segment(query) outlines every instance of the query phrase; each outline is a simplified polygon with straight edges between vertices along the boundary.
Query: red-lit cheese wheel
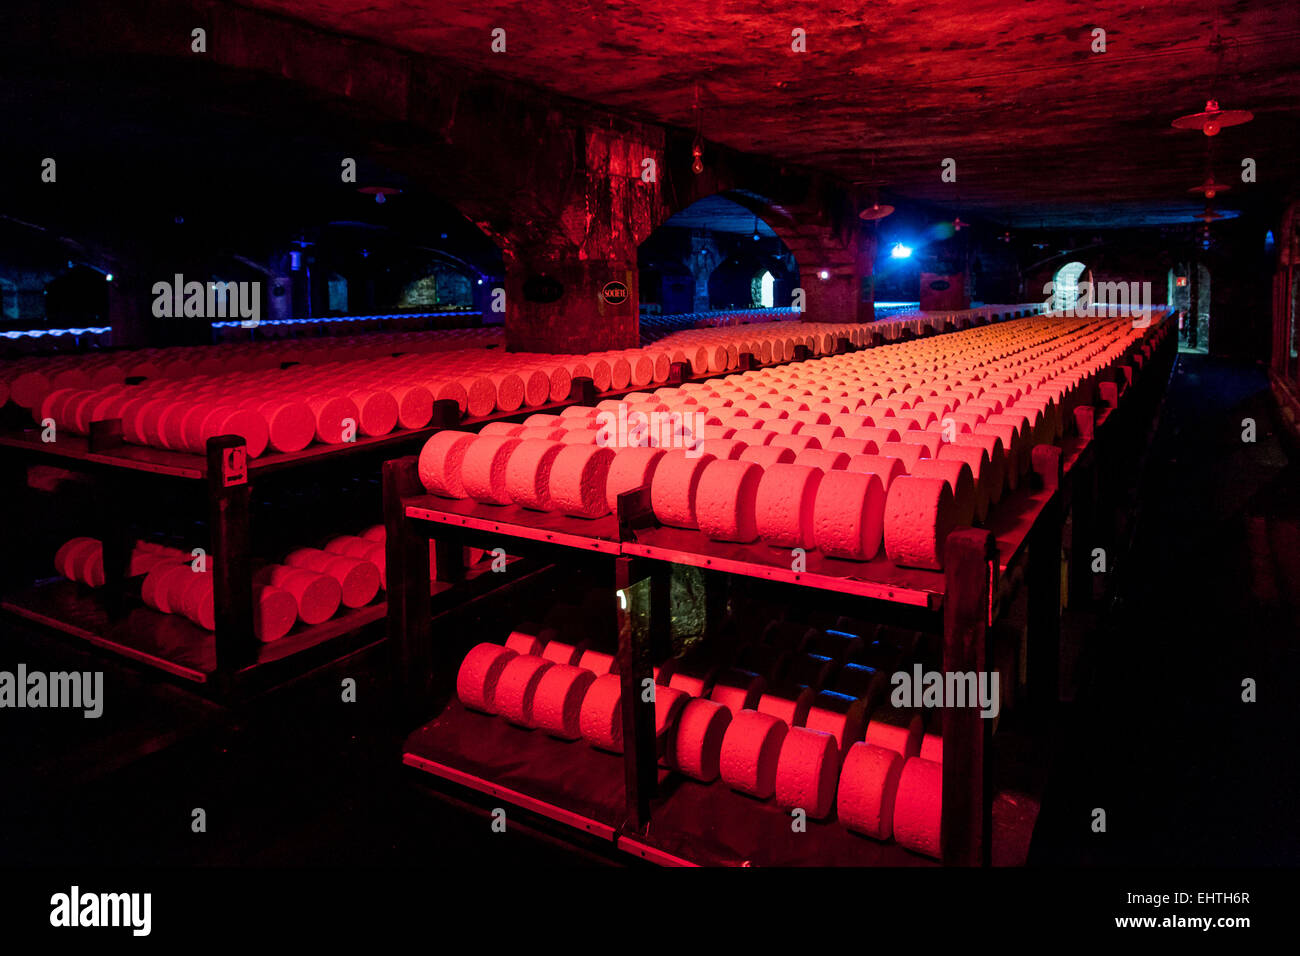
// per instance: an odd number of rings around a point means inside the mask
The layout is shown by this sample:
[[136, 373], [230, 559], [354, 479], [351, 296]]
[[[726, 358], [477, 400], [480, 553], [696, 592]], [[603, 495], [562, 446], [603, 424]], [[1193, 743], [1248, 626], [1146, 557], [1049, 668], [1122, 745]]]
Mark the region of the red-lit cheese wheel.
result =
[[530, 439], [524, 438], [510, 456], [506, 471], [506, 491], [513, 502], [524, 507], [545, 511], [551, 508], [549, 486], [552, 467], [556, 458], [565, 447], [560, 442], [546, 439]]
[[[398, 423], [402, 428], [409, 429], [421, 428], [428, 424], [432, 417], [433, 395], [426, 387], [418, 385], [389, 386], [387, 390], [397, 404]], [[467, 398], [464, 387], [456, 383], [448, 383], [456, 386], [458, 403], [462, 412], [466, 410]]]
[[737, 460], [751, 461], [766, 469], [775, 464], [786, 464], [794, 462], [796, 455], [793, 449], [777, 446], [765, 445], [748, 445]]
[[320, 624], [332, 617], [337, 611], [341, 602], [341, 589], [337, 581], [332, 577], [305, 569], [273, 564], [261, 570], [255, 578], [256, 583], [269, 584], [286, 591], [294, 597], [298, 605], [298, 615], [306, 625]]
[[786, 724], [781, 720], [753, 710], [743, 710], [734, 715], [725, 732], [720, 753], [720, 776], [727, 785], [741, 792], [763, 799], [769, 799], [774, 793], [777, 767], [782, 743], [788, 731]]
[[540, 656], [557, 664], [576, 665], [581, 658], [585, 648], [553, 639], [546, 643]]
[[298, 605], [294, 596], [275, 586], [255, 584], [253, 589], [254, 605], [254, 633], [260, 642], [269, 643], [284, 637], [292, 628], [298, 616]]
[[621, 754], [623, 747], [621, 696], [621, 677], [616, 674], [607, 674], [598, 677], [589, 687], [580, 708], [579, 727], [583, 740], [596, 747]]
[[[913, 468], [911, 474], [916, 477], [933, 478], [945, 480], [953, 494], [956, 511], [956, 526], [967, 527], [972, 525], [977, 516], [979, 498], [969, 466], [963, 460], [928, 458], [919, 460]], [[980, 514], [978, 519], [983, 520], [984, 515]]]
[[785, 736], [780, 749], [775, 776], [775, 795], [778, 805], [787, 808], [798, 808], [804, 810], [810, 819], [823, 819], [829, 815], [834, 804], [839, 767], [839, 754], [834, 738], [827, 734], [793, 726]]
[[370, 562], [317, 549], [303, 548], [290, 553], [285, 559], [285, 565], [303, 568], [333, 577], [340, 584], [340, 600], [345, 607], [358, 608], [370, 603], [376, 595], [380, 586], [378, 569]]
[[511, 500], [506, 485], [506, 473], [510, 456], [519, 444], [519, 439], [510, 437], [494, 435], [488, 436], [481, 435], [475, 437], [466, 450], [461, 465], [460, 473], [467, 496], [481, 503], [501, 505], [509, 504]]
[[810, 548], [814, 546], [814, 512], [817, 490], [821, 483], [823, 472], [806, 464], [772, 464], [764, 470], [755, 496], [755, 511], [757, 531], [764, 542], [773, 546]]
[[[283, 397], [274, 399], [252, 398], [236, 403], [242, 407], [260, 412], [267, 429], [269, 446], [276, 451], [288, 453], [299, 451], [308, 446], [315, 438], [316, 420], [310, 407], [305, 402], [295, 399]], [[205, 420], [204, 430], [209, 438], [220, 433], [221, 421], [210, 418]]]
[[202, 628], [211, 631], [215, 629], [215, 622], [213, 598], [213, 582], [211, 573], [193, 573], [179, 593], [179, 611], [193, 623]]
[[708, 783], [718, 778], [722, 742], [732, 718], [731, 713], [725, 706], [706, 699], [697, 698], [687, 701], [683, 707], [674, 733], [670, 737], [671, 743], [666, 760], [672, 768], [696, 780]]
[[718, 459], [714, 459], [705, 466], [695, 496], [695, 515], [700, 531], [713, 540], [747, 543], [758, 537], [755, 516], [755, 498], [763, 470], [755, 463]]
[[609, 512], [607, 496], [607, 476], [615, 456], [613, 449], [599, 446], [567, 444], [555, 459], [551, 469], [549, 489], [552, 508], [566, 515], [587, 518], [601, 517]]
[[595, 675], [600, 676], [617, 671], [615, 658], [611, 655], [587, 649], [583, 654], [578, 665], [594, 673]]
[[665, 453], [664, 449], [652, 447], [640, 447], [619, 449], [610, 464], [606, 479], [606, 502], [611, 513], [617, 510], [617, 495], [650, 485], [659, 462]]
[[462, 468], [465, 455], [469, 447], [479, 438], [474, 433], [448, 430], [436, 433], [425, 444], [419, 456], [418, 471], [421, 482], [430, 493], [451, 498], [468, 498], [462, 476]]
[[526, 727], [533, 727], [535, 695], [537, 688], [544, 674], [555, 665], [550, 661], [534, 655], [518, 655], [507, 662], [496, 685], [494, 704], [498, 713], [512, 723]]
[[714, 460], [711, 456], [698, 454], [679, 449], [666, 452], [655, 471], [651, 485], [651, 503], [653, 511], [661, 523], [675, 527], [694, 528], [698, 526], [695, 511], [695, 501], [701, 478], [706, 467]]
[[78, 551], [92, 548], [98, 543], [97, 539], [86, 537], [73, 537], [59, 547], [54, 558], [54, 566], [60, 575], [70, 580], [77, 580], [72, 569], [72, 559]]
[[884, 542], [887, 556], [895, 565], [940, 570], [943, 566], [943, 548], [948, 535], [957, 525], [956, 503], [946, 481], [941, 479], [902, 476], [893, 483], [885, 503]]
[[827, 555], [864, 561], [872, 559], [879, 550], [886, 499], [884, 488], [878, 476], [870, 473], [849, 471], [826, 471], [818, 488], [814, 509], [814, 538], [817, 548]]
[[852, 830], [880, 840], [889, 840], [893, 832], [893, 818], [898, 781], [906, 761], [894, 750], [860, 742], [851, 747], [844, 761], [839, 780], [837, 802], [837, 816], [841, 823]]
[[755, 709], [766, 686], [766, 681], [761, 675], [737, 668], [732, 668], [722, 673], [715, 682], [709, 694], [710, 699], [727, 707], [734, 714], [746, 709]]
[[532, 725], [559, 739], [574, 740], [579, 739], [581, 705], [590, 686], [597, 678], [593, 673], [580, 667], [563, 664], [557, 664], [545, 670], [537, 686], [533, 702]]
[[903, 462], [898, 458], [880, 455], [856, 455], [851, 457], [848, 465], [845, 470], [876, 475], [880, 480], [883, 490], [887, 493], [894, 480], [906, 473]]
[[942, 765], [916, 756], [906, 761], [899, 779], [894, 808], [893, 830], [895, 840], [907, 849], [939, 859], [942, 817]]
[[179, 613], [180, 609], [173, 604], [174, 596], [178, 595], [180, 587], [195, 573], [189, 563], [179, 563], [162, 569], [151, 591], [154, 601], [153, 608], [163, 613]]
[[920, 715], [913, 711], [895, 709], [888, 707], [881, 707], [874, 712], [866, 730], [865, 739], [867, 743], [893, 750], [906, 759], [919, 754], [923, 732], [923, 722]]
[[505, 646], [513, 650], [520, 655], [541, 656], [545, 643], [537, 637], [523, 632], [513, 631], [506, 638]]
[[398, 405], [393, 396], [386, 391], [361, 389], [350, 392], [348, 396], [356, 406], [358, 412], [357, 425], [362, 436], [381, 436], [390, 433], [396, 426], [398, 418]]

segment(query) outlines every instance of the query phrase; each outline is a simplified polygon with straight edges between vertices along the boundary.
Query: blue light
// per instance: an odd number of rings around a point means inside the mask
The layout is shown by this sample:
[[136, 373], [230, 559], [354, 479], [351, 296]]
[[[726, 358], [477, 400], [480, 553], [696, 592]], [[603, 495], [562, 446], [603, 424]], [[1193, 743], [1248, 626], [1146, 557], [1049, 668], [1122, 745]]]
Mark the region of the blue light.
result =
[[892, 247], [890, 252], [891, 258], [900, 259], [910, 257], [913, 251], [911, 247], [907, 246], [900, 242], [896, 242]]
[[111, 273], [106, 273], [105, 280], [109, 282], [113, 281], [113, 274]]

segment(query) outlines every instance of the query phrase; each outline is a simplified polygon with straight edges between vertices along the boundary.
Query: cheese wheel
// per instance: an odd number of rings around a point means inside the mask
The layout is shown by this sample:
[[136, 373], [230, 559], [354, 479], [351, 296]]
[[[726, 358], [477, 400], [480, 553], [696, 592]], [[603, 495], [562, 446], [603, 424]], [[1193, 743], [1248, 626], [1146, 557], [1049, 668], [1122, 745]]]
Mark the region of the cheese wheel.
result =
[[718, 778], [720, 754], [723, 739], [732, 718], [730, 710], [723, 705], [701, 698], [694, 698], [687, 701], [682, 709], [675, 731], [671, 736], [671, 745], [668, 756], [669, 766], [683, 774], [706, 784]]
[[816, 692], [807, 686], [800, 689], [790, 689], [777, 693], [769, 692], [763, 693], [754, 709], [782, 720], [791, 728], [803, 725]]
[[942, 764], [943, 756], [943, 742], [941, 732], [926, 733], [923, 737], [919, 756], [924, 759]]
[[942, 570], [944, 544], [948, 535], [956, 526], [956, 503], [946, 481], [941, 479], [904, 476], [896, 480], [891, 487], [885, 504], [884, 539], [886, 554], [893, 563], [900, 566]]
[[610, 512], [617, 512], [617, 495], [650, 485], [659, 462], [665, 453], [665, 449], [652, 447], [619, 448], [610, 464], [606, 479], [606, 499]]
[[991, 503], [995, 504], [1000, 500], [1006, 479], [1006, 458], [1000, 437], [992, 434], [980, 433], [981, 434], [958, 435], [951, 444], [960, 447], [977, 447], [983, 449], [988, 458], [988, 466], [987, 479]]
[[[165, 574], [178, 568], [189, 568], [188, 562], [178, 559], [166, 559], [154, 565], [146, 574], [142, 586], [141, 596], [145, 605], [156, 610], [162, 610], [159, 606], [159, 596], [162, 580]], [[72, 578], [69, 572], [64, 572], [66, 577]]]
[[887, 501], [880, 478], [871, 473], [848, 471], [826, 471], [818, 488], [814, 509], [814, 538], [817, 548], [827, 555], [864, 561], [874, 558], [879, 548], [882, 534], [882, 515]]
[[865, 729], [868, 701], [832, 691], [823, 691], [815, 696], [812, 705], [805, 716], [803, 726], [810, 730], [818, 730], [829, 734], [835, 738], [839, 752], [843, 755], [851, 745], [862, 739]]
[[505, 646], [513, 650], [518, 654], [523, 655], [541, 656], [544, 646], [544, 642], [532, 635], [522, 632], [515, 631], [510, 633], [505, 642]]
[[877, 710], [868, 724], [865, 737], [867, 743], [893, 750], [905, 759], [919, 755], [923, 733], [923, 720], [917, 712], [884, 707]]
[[550, 735], [561, 739], [576, 740], [580, 735], [580, 715], [582, 702], [590, 686], [596, 679], [596, 675], [582, 668], [563, 664], [557, 664], [545, 670], [537, 686], [533, 703], [533, 724]]
[[956, 513], [956, 526], [961, 527], [970, 527], [977, 516], [979, 499], [970, 469], [966, 462], [954, 459], [927, 458], [919, 460], [913, 468], [911, 474], [916, 477], [935, 478], [945, 480], [953, 494]]
[[906, 761], [899, 778], [894, 808], [893, 828], [895, 840], [907, 849], [938, 859], [941, 855], [942, 803], [942, 765], [916, 756]]
[[358, 413], [357, 424], [361, 434], [368, 436], [379, 436], [388, 434], [396, 427], [398, 416], [398, 404], [392, 395], [385, 391], [360, 389], [351, 391], [348, 396], [356, 405]]
[[524, 401], [525, 395], [525, 383], [519, 375], [511, 372], [489, 372], [487, 377], [495, 388], [494, 407], [504, 412], [513, 412], [520, 408]]
[[533, 655], [516, 655], [507, 662], [497, 682], [493, 702], [498, 713], [511, 723], [525, 727], [533, 727], [535, 696], [539, 683], [546, 672], [555, 666], [552, 662]]
[[547, 642], [540, 656], [557, 664], [576, 665], [583, 654], [583, 649], [567, 643], [555, 640]]
[[485, 504], [505, 505], [511, 502], [506, 483], [507, 469], [510, 457], [521, 442], [517, 438], [496, 435], [486, 436], [481, 435], [475, 437], [466, 450], [461, 465], [460, 474], [468, 497]]
[[340, 444], [355, 438], [359, 424], [359, 414], [356, 404], [346, 396], [334, 394], [320, 394], [307, 397], [306, 401], [315, 418], [316, 427], [315, 436], [317, 440], [325, 444]]
[[607, 494], [607, 476], [615, 455], [612, 448], [591, 445], [571, 444], [564, 447], [554, 460], [550, 474], [549, 492], [553, 509], [567, 515], [586, 518], [599, 518], [609, 513]]
[[839, 767], [839, 754], [834, 738], [827, 734], [793, 726], [785, 736], [780, 748], [775, 779], [775, 795], [778, 805], [787, 808], [801, 808], [811, 819], [823, 819], [829, 815], [834, 804]]
[[587, 649], [582, 655], [578, 665], [598, 676], [616, 672], [616, 659], [611, 655]]
[[621, 704], [621, 677], [616, 674], [599, 675], [589, 687], [580, 708], [579, 728], [582, 739], [595, 747], [621, 754], [623, 748], [623, 730]]
[[748, 543], [757, 537], [755, 514], [755, 497], [764, 471], [755, 463], [720, 459], [714, 459], [705, 466], [695, 496], [695, 512], [699, 529], [712, 540]]
[[726, 784], [736, 790], [763, 799], [769, 799], [774, 793], [777, 768], [782, 743], [788, 732], [787, 725], [781, 720], [754, 710], [743, 710], [734, 715], [725, 732], [720, 752], [720, 776]]
[[840, 470], [846, 468], [852, 456], [843, 452], [826, 449], [810, 449], [796, 454], [795, 463], [814, 467], [823, 471]]
[[256, 583], [270, 584], [288, 592], [297, 600], [299, 618], [307, 625], [320, 624], [332, 617], [341, 603], [341, 588], [334, 578], [310, 570], [282, 565], [269, 565], [255, 576]]
[[260, 642], [268, 643], [280, 639], [290, 632], [298, 616], [298, 606], [294, 596], [275, 586], [254, 584], [253, 590], [254, 610], [254, 634]]
[[682, 711], [691, 698], [689, 694], [666, 685], [656, 684], [654, 688], [655, 727], [657, 750], [665, 766], [671, 768], [670, 759], [671, 744]]
[[837, 816], [842, 824], [852, 830], [880, 840], [888, 840], [892, 836], [896, 792], [905, 761], [896, 751], [860, 741], [850, 748], [840, 773], [837, 801]]
[[180, 612], [193, 623], [200, 627], [210, 631], [215, 629], [212, 574], [205, 572], [193, 574], [180, 590], [178, 604]]
[[698, 526], [695, 510], [695, 501], [701, 478], [706, 467], [715, 459], [707, 454], [698, 455], [679, 449], [666, 452], [660, 460], [651, 481], [651, 506], [660, 523], [677, 527], [694, 528]]
[[178, 594], [179, 586], [188, 580], [188, 576], [195, 573], [189, 563], [180, 563], [163, 569], [152, 592], [154, 597], [154, 608], [163, 613], [179, 613], [179, 608], [173, 604], [173, 596]]
[[75, 537], [65, 542], [56, 552], [54, 559], [54, 565], [59, 574], [71, 580], [76, 580], [72, 568], [71, 558], [79, 551], [87, 549], [98, 543], [96, 539], [88, 537]]
[[284, 564], [294, 567], [300, 567], [333, 577], [339, 583], [341, 603], [346, 607], [357, 608], [369, 604], [377, 594], [380, 584], [378, 568], [370, 562], [318, 549], [305, 548], [298, 549], [286, 556]]
[[764, 542], [772, 546], [810, 548], [814, 546], [814, 514], [817, 492], [823, 477], [822, 470], [803, 464], [772, 464], [764, 470], [755, 496], [755, 512], [757, 531]]
[[467, 416], [472, 419], [481, 418], [491, 413], [496, 406], [498, 391], [495, 383], [485, 374], [475, 376], [463, 377], [458, 380], [465, 390], [466, 396], [466, 405], [464, 409]]
[[793, 463], [796, 455], [793, 449], [777, 446], [765, 445], [748, 445], [737, 460], [751, 461], [766, 469], [775, 464]]
[[550, 475], [555, 459], [565, 446], [558, 441], [526, 438], [522, 440], [510, 456], [506, 471], [506, 487], [508, 495], [513, 502], [524, 507], [544, 511], [550, 510], [551, 503], [549, 489]]
[[755, 709], [766, 686], [766, 681], [761, 675], [734, 667], [722, 673], [714, 683], [709, 695], [711, 700], [729, 708], [733, 714], [746, 709]]
[[[431, 420], [434, 397], [428, 389], [420, 385], [400, 385], [386, 388], [397, 404], [398, 425], [405, 429], [415, 429], [425, 427]], [[466, 411], [467, 397], [464, 387], [456, 383], [447, 384], [455, 384], [458, 390], [456, 396], [461, 412]]]
[[851, 457], [846, 470], [856, 472], [874, 474], [881, 480], [883, 490], [887, 493], [895, 479], [906, 474], [904, 463], [898, 458], [880, 455], [856, 455]]
[[451, 498], [468, 498], [462, 478], [463, 459], [468, 449], [478, 437], [474, 433], [450, 430], [437, 432], [423, 445], [418, 462], [418, 472], [421, 482], [430, 493]]

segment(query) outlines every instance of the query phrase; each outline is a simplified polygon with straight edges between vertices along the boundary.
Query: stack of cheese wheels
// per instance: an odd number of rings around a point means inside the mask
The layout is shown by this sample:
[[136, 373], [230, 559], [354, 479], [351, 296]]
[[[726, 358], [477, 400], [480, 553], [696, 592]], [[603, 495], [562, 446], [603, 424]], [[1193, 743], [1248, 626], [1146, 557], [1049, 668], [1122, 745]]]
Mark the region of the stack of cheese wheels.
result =
[[338, 611], [342, 596], [340, 584], [334, 577], [304, 568], [272, 563], [254, 574], [254, 584], [273, 586], [289, 593], [297, 601], [298, 618], [306, 625], [316, 625], [330, 619]]
[[[632, 394], [554, 415], [533, 415], [524, 424], [490, 423], [480, 434], [441, 431], [428, 441], [420, 457], [420, 479], [435, 494], [586, 517], [608, 515], [624, 492], [647, 486], [657, 521], [725, 542], [763, 541], [779, 548], [815, 548], [834, 558], [870, 562], [881, 550], [897, 565], [942, 571], [944, 542], [953, 528], [987, 520], [989, 511], [1022, 475], [1034, 443], [1058, 436], [1057, 422], [1086, 392], [1084, 377], [1128, 358], [1153, 332], [1101, 317], [1038, 316], [934, 337]], [[614, 388], [623, 376], [639, 389], [659, 360], [612, 352], [606, 356]], [[625, 426], [661, 414], [700, 416], [704, 426], [691, 431], [695, 447], [679, 447], [684, 431]], [[803, 344], [824, 355], [835, 337], [799, 331]], [[485, 359], [478, 363], [495, 375], [529, 377]], [[733, 347], [762, 350], [761, 339], [742, 339]], [[713, 358], [721, 360], [731, 346], [720, 343]], [[1086, 360], [1088, 373], [1072, 370]]]
[[535, 691], [533, 705], [533, 725], [551, 735], [565, 740], [577, 740], [581, 733], [580, 715], [582, 703], [590, 686], [596, 679], [596, 675], [587, 669], [569, 664], [554, 664], [543, 673]]
[[340, 584], [340, 602], [347, 608], [357, 608], [367, 605], [374, 599], [380, 587], [379, 569], [369, 561], [312, 548], [301, 548], [289, 553], [283, 561], [288, 566], [303, 568], [333, 577]]

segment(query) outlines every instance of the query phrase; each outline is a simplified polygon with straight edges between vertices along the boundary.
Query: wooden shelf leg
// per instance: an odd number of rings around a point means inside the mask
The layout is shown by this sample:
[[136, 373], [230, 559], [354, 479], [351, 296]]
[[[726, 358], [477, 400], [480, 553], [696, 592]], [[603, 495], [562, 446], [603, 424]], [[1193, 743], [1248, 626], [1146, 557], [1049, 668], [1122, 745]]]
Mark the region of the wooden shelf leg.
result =
[[[653, 680], [649, 635], [638, 635], [632, 621], [621, 612], [618, 600], [611, 594], [613, 612], [618, 623], [618, 661], [621, 683], [621, 710], [623, 733], [627, 826], [643, 834], [649, 822], [651, 802], [656, 793], [658, 757], [655, 730], [655, 705], [642, 700], [647, 680]], [[613, 589], [623, 591], [634, 582], [632, 558], [621, 556], [613, 558]], [[652, 583], [652, 605], [656, 603]]]
[[[991, 864], [992, 781], [987, 762], [990, 751], [992, 720], [981, 717], [979, 707], [944, 707], [942, 714], [943, 748], [941, 858], [946, 865], [986, 866]], [[982, 529], [961, 529], [950, 534], [944, 548], [945, 585], [943, 656], [943, 673], [964, 672], [982, 673], [987, 669], [986, 646], [991, 582], [996, 559], [996, 546], [992, 534]]]
[[384, 463], [382, 475], [383, 505], [386, 533], [387, 628], [393, 689], [400, 714], [404, 717], [417, 717], [432, 706], [434, 658], [428, 536], [405, 517], [403, 498], [425, 493], [418, 476], [417, 459], [412, 455]]
[[226, 690], [235, 674], [254, 660], [256, 647], [253, 622], [252, 589], [250, 553], [250, 487], [248, 483], [248, 464], [245, 442], [240, 436], [227, 435], [210, 438], [207, 444], [207, 474], [210, 515], [210, 550], [208, 558], [212, 572], [215, 627], [216, 681]]

